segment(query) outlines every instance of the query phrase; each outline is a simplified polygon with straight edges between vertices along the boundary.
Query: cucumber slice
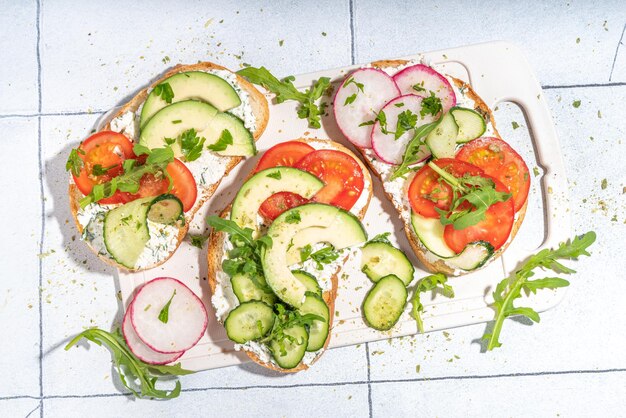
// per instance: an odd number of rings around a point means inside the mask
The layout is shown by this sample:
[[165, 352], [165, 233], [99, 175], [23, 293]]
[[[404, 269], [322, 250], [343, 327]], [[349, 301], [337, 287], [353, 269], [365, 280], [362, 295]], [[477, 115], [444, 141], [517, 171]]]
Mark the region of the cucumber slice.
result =
[[216, 151], [219, 155], [226, 156], [252, 156], [256, 154], [256, 148], [253, 136], [249, 130], [245, 128], [244, 122], [239, 118], [229, 113], [218, 113], [211, 121], [207, 128], [199, 134], [207, 139], [207, 145], [214, 145], [226, 130], [232, 138], [232, 144], [227, 146], [225, 150]]
[[244, 343], [249, 341], [256, 340], [266, 335], [272, 328], [275, 320], [275, 316], [271, 307], [264, 302], [256, 301], [248, 301], [241, 304], [231, 311], [224, 322], [224, 325], [229, 339], [237, 343]]
[[323, 292], [316, 278], [311, 274], [305, 271], [301, 270], [293, 270], [292, 273], [296, 279], [298, 279], [305, 287], [307, 292], [313, 293], [321, 297]]
[[284, 330], [283, 332], [296, 340], [293, 342], [287, 339], [282, 341], [283, 349], [281, 349], [281, 345], [278, 341], [272, 340], [269, 345], [270, 350], [274, 359], [279, 366], [285, 369], [290, 369], [297, 366], [305, 355], [308, 344], [309, 336], [304, 326], [300, 325], [295, 325]]
[[394, 274], [403, 281], [407, 287], [413, 279], [414, 271], [414, 267], [404, 253], [400, 250], [387, 243], [381, 242], [373, 242], [365, 245], [362, 249], [362, 260], [361, 269], [374, 283], [378, 282], [381, 278], [390, 274]]
[[450, 111], [458, 127], [458, 134], [456, 140], [457, 143], [463, 143], [468, 142], [483, 135], [486, 130], [486, 124], [484, 118], [479, 113], [472, 109], [460, 107], [453, 107]]
[[494, 253], [494, 249], [492, 245], [485, 241], [478, 241], [467, 244], [461, 253], [454, 257], [446, 260], [446, 263], [454, 267], [467, 271], [478, 269], [484, 265]]
[[275, 295], [270, 291], [265, 289], [269, 289], [263, 278], [259, 276], [258, 281], [262, 280], [262, 283], [256, 282], [249, 275], [237, 274], [231, 278], [231, 283], [233, 291], [240, 303], [249, 302], [247, 301], [255, 300], [264, 302], [271, 306], [273, 306], [277, 299]]
[[407, 291], [403, 281], [394, 275], [389, 275], [380, 279], [367, 294], [363, 304], [363, 310], [366, 321], [372, 328], [383, 331], [391, 329], [398, 321], [404, 309], [407, 299]]
[[425, 141], [435, 158], [453, 158], [455, 154], [455, 148], [459, 129], [453, 116], [449, 113], [445, 113], [442, 117], [438, 125], [430, 132]]
[[148, 210], [148, 219], [151, 221], [168, 225], [173, 224], [180, 220], [184, 226], [183, 205], [179, 198], [171, 194], [163, 194], [153, 199]]
[[309, 337], [306, 351], [313, 352], [317, 351], [323, 347], [328, 336], [329, 330], [329, 320], [330, 316], [329, 309], [324, 300], [319, 296], [309, 292], [306, 297], [304, 302], [298, 310], [301, 314], [314, 314], [323, 317], [326, 321], [314, 321], [309, 330]]
[[106, 249], [116, 262], [128, 268], [134, 268], [135, 264], [145, 247], [145, 245], [149, 240], [150, 236], [147, 224], [147, 214], [152, 201], [155, 198], [149, 197], [136, 200], [118, 207], [107, 212], [104, 219], [103, 236]]

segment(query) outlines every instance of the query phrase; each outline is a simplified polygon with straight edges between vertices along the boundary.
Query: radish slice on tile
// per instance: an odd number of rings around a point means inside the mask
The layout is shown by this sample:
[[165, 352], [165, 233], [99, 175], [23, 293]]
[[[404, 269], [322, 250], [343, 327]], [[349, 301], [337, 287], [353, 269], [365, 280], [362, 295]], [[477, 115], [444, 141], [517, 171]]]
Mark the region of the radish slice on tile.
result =
[[456, 105], [456, 97], [453, 89], [448, 80], [442, 75], [430, 67], [422, 64], [416, 64], [400, 71], [392, 77], [402, 94], [419, 94], [425, 96], [429, 96], [432, 91], [441, 101], [444, 113], [451, 108]]
[[383, 71], [373, 68], [362, 68], [351, 73], [344, 81], [335, 96], [333, 104], [335, 119], [344, 136], [355, 145], [361, 148], [370, 148], [371, 125], [370, 121], [374, 121], [379, 110], [390, 100], [400, 94], [398, 88], [391, 77]]
[[167, 354], [156, 352], [143, 343], [136, 333], [132, 325], [130, 312], [132, 304], [127, 310], [122, 325], [122, 333], [127, 344], [132, 353], [139, 359], [145, 363], [157, 365], [167, 364], [175, 361], [181, 357], [185, 352], [182, 352]]
[[[408, 129], [396, 139], [395, 137], [400, 125], [397, 120], [405, 121], [408, 119], [414, 119], [415, 128], [435, 121], [435, 117], [428, 113], [421, 115], [423, 97], [412, 94], [407, 94], [396, 98], [387, 103], [382, 109], [384, 113], [386, 121], [384, 125], [378, 119], [373, 126], [371, 137], [372, 148], [378, 157], [384, 162], [397, 165], [402, 163], [404, 153], [408, 143], [413, 137], [414, 129]], [[431, 153], [426, 145], [420, 148], [416, 161], [420, 162], [427, 158]]]
[[137, 293], [130, 307], [130, 313], [133, 327], [138, 336], [149, 348], [160, 353], [172, 354], [188, 350], [198, 342], [206, 330], [208, 319], [206, 310], [201, 300], [186, 286], [181, 282], [172, 278], [162, 277], [153, 280], [145, 284]]

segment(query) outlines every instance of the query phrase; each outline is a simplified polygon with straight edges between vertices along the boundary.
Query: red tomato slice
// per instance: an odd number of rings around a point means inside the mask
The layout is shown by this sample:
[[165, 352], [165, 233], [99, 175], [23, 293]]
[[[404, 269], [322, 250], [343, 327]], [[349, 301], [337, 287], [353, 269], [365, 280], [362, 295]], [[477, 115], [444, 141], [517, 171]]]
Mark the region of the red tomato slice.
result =
[[[447, 245], [457, 253], [461, 253], [467, 244], [478, 241], [485, 241], [490, 243], [496, 250], [502, 247], [507, 240], [511, 232], [513, 225], [515, 212], [513, 199], [509, 199], [504, 202], [499, 202], [493, 205], [488, 209], [484, 220], [472, 226], [459, 230], [455, 230], [453, 225], [446, 225], [444, 232], [444, 239]], [[508, 192], [508, 188], [500, 181], [487, 175], [482, 176], [490, 178], [494, 181], [497, 191], [504, 192]]]
[[[442, 180], [438, 174], [427, 165], [426, 165], [417, 172], [410, 185], [408, 191], [409, 202], [413, 210], [422, 216], [432, 218], [439, 218], [440, 216], [435, 209], [448, 210], [451, 203], [452, 191], [449, 185]], [[434, 161], [437, 166], [443, 169], [456, 177], [460, 177], [466, 174], [474, 176], [483, 174], [483, 170], [473, 165], [455, 159], [443, 158]]]
[[354, 158], [343, 152], [335, 150], [317, 150], [310, 153], [300, 160], [294, 167], [305, 170], [315, 175], [325, 182], [325, 186], [314, 196], [312, 200], [317, 202], [326, 203], [348, 210], [355, 204], [362, 192], [364, 187], [363, 173], [361, 168]]
[[[110, 131], [103, 131], [95, 134], [86, 139], [79, 147], [79, 156], [83, 161], [84, 165], [79, 176], [73, 176], [75, 183], [81, 192], [85, 195], [89, 194], [95, 184], [102, 184], [122, 173], [122, 164], [125, 159], [135, 158], [133, 151], [133, 146], [129, 139], [122, 134]], [[117, 193], [111, 197], [106, 199], [102, 199], [99, 203], [107, 204], [114, 203], [119, 203], [123, 201], [122, 193]], [[98, 175], [93, 175], [94, 167], [97, 165], [106, 170], [106, 173]]]
[[[265, 169], [280, 166], [292, 167], [306, 155], [314, 151], [314, 148], [305, 143], [297, 141], [288, 141], [276, 145], [265, 152], [257, 165], [255, 172]], [[308, 202], [308, 200], [297, 194], [286, 192], [282, 192], [273, 195], [264, 201], [258, 212], [267, 220], [272, 221], [286, 210], [296, 207]]]
[[258, 163], [255, 172], [265, 169], [279, 166], [292, 167], [306, 155], [314, 151], [314, 148], [305, 143], [297, 141], [287, 141], [274, 146], [266, 151]]
[[[174, 195], [180, 199], [183, 204], [183, 210], [186, 212], [192, 208], [197, 198], [197, 186], [192, 174], [186, 166], [180, 160], [176, 159], [165, 168], [172, 179], [173, 186], [169, 193]], [[127, 193], [123, 193], [123, 201], [128, 202], [139, 198], [157, 196], [168, 192], [168, 187], [169, 183], [167, 178], [158, 178], [151, 174], [145, 174], [140, 181], [140, 187], [137, 193], [133, 194]]]
[[524, 204], [528, 195], [530, 184], [530, 180], [529, 171], [526, 164], [522, 158], [512, 147], [502, 140], [494, 137], [482, 137], [474, 140], [463, 146], [457, 154], [456, 158], [470, 163], [483, 169], [485, 173], [497, 179], [507, 187], [508, 191], [512, 193], [516, 213]]

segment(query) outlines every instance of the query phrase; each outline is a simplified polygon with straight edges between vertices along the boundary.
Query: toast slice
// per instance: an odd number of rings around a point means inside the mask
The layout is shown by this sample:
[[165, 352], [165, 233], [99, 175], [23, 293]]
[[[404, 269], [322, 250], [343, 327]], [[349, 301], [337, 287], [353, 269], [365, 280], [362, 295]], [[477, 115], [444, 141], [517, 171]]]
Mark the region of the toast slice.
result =
[[[222, 262], [226, 255], [225, 243], [228, 238], [225, 233], [213, 230], [209, 239], [207, 258], [208, 266], [208, 280], [211, 290], [213, 304], [216, 309], [217, 320], [223, 323], [228, 311], [218, 306], [215, 299], [216, 295], [220, 297], [229, 291], [230, 282], [229, 278], [222, 270]], [[305, 370], [319, 358], [328, 345], [331, 337], [338, 283], [342, 267], [352, 254], [348, 253], [339, 261], [336, 269], [332, 274], [330, 278], [331, 285], [329, 289], [323, 292], [322, 296], [328, 307], [330, 315], [329, 324], [330, 331], [322, 349], [316, 352], [316, 356], [310, 364], [300, 363], [297, 367], [290, 369], [285, 369], [270, 361], [263, 361], [257, 353], [244, 349], [251, 360], [262, 366], [279, 372], [292, 373]], [[341, 151], [353, 157], [360, 166], [364, 176], [364, 188], [361, 196], [351, 211], [361, 221], [365, 215], [373, 192], [371, 179], [368, 169], [358, 157], [347, 148], [336, 142], [327, 139], [301, 138], [296, 140], [306, 143], [317, 149], [333, 149]], [[219, 215], [223, 218], [230, 216], [230, 206]], [[237, 300], [233, 293], [231, 300], [238, 304]], [[252, 172], [248, 177], [252, 176]]]
[[[233, 168], [242, 161], [243, 157], [216, 156], [216, 158], [223, 159], [223, 173], [216, 181], [202, 185], [198, 184], [198, 196], [193, 207], [185, 213], [185, 224], [167, 232], [177, 235], [175, 245], [169, 245], [167, 254], [160, 256], [156, 262], [138, 268], [130, 269], [119, 264], [100, 248], [96, 248], [91, 242], [85, 241], [90, 249], [98, 255], [103, 261], [120, 269], [131, 271], [139, 271], [153, 268], [166, 262], [174, 253], [186, 235], [190, 224], [195, 214], [215, 192], [221, 181]], [[133, 121], [146, 100], [150, 91], [157, 85], [173, 75], [181, 72], [194, 71], [231, 71], [226, 68], [210, 62], [201, 62], [193, 65], [177, 65], [168, 71], [161, 77], [135, 95], [132, 99], [111, 115], [102, 125], [100, 131], [111, 130], [119, 130], [119, 128], [112, 129], [112, 122], [130, 112]], [[263, 133], [269, 121], [269, 107], [266, 97], [249, 82], [235, 73], [231, 72], [235, 76], [236, 84], [247, 96], [255, 121], [255, 128], [252, 132], [254, 140], [258, 140]], [[81, 222], [79, 201], [83, 196], [70, 175], [68, 192], [71, 212], [79, 231], [83, 235], [87, 225]], [[120, 131], [133, 141], [137, 140], [133, 132]], [[112, 208], [117, 205], [105, 205]]]
[[[401, 199], [389, 190], [388, 183], [388, 175], [383, 172], [379, 163], [372, 150], [358, 148], [371, 170], [381, 180], [386, 196], [393, 204], [403, 221], [405, 234], [414, 252], [425, 268], [432, 272], [439, 272], [449, 275], [462, 275], [468, 272], [451, 267], [444, 260], [429, 252], [421, 242], [413, 229], [410, 219], [411, 210], [406, 190], [414, 173], [405, 180]], [[496, 123], [491, 110], [472, 88], [470, 85], [459, 79], [445, 75], [456, 90], [464, 92], [464, 96], [473, 104], [473, 109], [480, 113], [491, 127], [489, 135], [501, 138], [496, 128]], [[514, 238], [521, 225], [525, 215], [527, 206], [527, 201], [522, 208], [516, 213], [513, 227], [509, 238], [505, 244], [492, 255], [482, 268], [497, 259], [503, 253]], [[370, 65], [376, 68], [389, 71], [412, 63], [405, 60], [384, 60], [374, 62]]]

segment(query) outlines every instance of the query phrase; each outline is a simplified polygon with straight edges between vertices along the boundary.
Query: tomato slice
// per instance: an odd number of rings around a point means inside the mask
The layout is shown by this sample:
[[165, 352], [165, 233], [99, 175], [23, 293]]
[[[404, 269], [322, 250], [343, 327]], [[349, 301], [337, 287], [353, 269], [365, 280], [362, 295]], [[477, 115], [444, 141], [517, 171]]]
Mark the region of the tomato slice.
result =
[[[83, 161], [83, 168], [78, 176], [73, 176], [74, 181], [78, 188], [84, 195], [88, 195], [95, 184], [101, 184], [107, 182], [122, 173], [122, 164], [125, 159], [135, 158], [133, 151], [133, 145], [127, 137], [120, 133], [109, 131], [102, 131], [91, 136], [79, 145], [79, 156]], [[120, 191], [110, 197], [99, 201], [104, 204], [121, 203], [124, 199]], [[97, 167], [105, 171], [103, 174], [94, 174], [94, 170]]]
[[[439, 175], [427, 165], [426, 165], [417, 172], [410, 185], [408, 191], [409, 202], [413, 210], [422, 216], [432, 218], [439, 218], [436, 208], [443, 210], [448, 210], [450, 206], [452, 198], [452, 189], [447, 183], [440, 179]], [[437, 166], [457, 177], [461, 177], [466, 174], [474, 176], [483, 174], [483, 170], [473, 165], [455, 159], [443, 158], [434, 161]]]
[[[314, 148], [305, 143], [297, 141], [288, 141], [283, 143], [278, 144], [267, 150], [257, 165], [255, 172], [265, 169], [279, 166], [292, 167], [306, 155], [314, 151]], [[286, 210], [299, 206], [308, 202], [308, 200], [295, 193], [287, 192], [283, 192], [272, 195], [264, 201], [260, 207], [259, 212], [266, 220], [272, 221]]]
[[[172, 163], [168, 164], [166, 169], [172, 180], [173, 186], [169, 193], [174, 195], [180, 199], [183, 204], [183, 211], [186, 212], [192, 208], [197, 198], [197, 186], [192, 174], [185, 164], [176, 158]], [[168, 179], [164, 177], [157, 177], [152, 174], [146, 174], [141, 178], [139, 190], [134, 194], [126, 193], [122, 193], [123, 202], [129, 202], [139, 198], [157, 196], [168, 192]]]
[[295, 167], [305, 170], [315, 175], [325, 182], [325, 186], [314, 196], [312, 200], [317, 202], [330, 204], [347, 210], [351, 209], [358, 199], [362, 192], [364, 187], [364, 181], [362, 169], [353, 157], [343, 152], [335, 150], [317, 150], [308, 154], [297, 163]]
[[[509, 199], [504, 202], [499, 202], [493, 205], [488, 209], [484, 220], [472, 226], [459, 230], [455, 230], [453, 225], [446, 225], [444, 232], [444, 239], [447, 245], [457, 253], [461, 253], [467, 244], [478, 241], [485, 241], [490, 243], [496, 250], [502, 247], [507, 240], [511, 232], [514, 222], [515, 211], [513, 199]], [[487, 175], [482, 176], [494, 180], [496, 190], [502, 192], [508, 192], [508, 188], [503, 183], [496, 179]]]
[[256, 172], [260, 171], [264, 169], [271, 168], [279, 166], [292, 167], [306, 155], [314, 151], [314, 148], [304, 142], [294, 141], [287, 141], [274, 146], [266, 151], [263, 156], [259, 161], [256, 168]]
[[468, 143], [461, 148], [457, 154], [456, 158], [467, 162], [477, 166], [483, 169], [485, 173], [497, 179], [506, 186], [508, 191], [513, 195], [514, 206], [516, 213], [524, 204], [528, 195], [530, 184], [530, 179], [528, 167], [520, 155], [509, 145], [501, 139], [493, 137], [480, 137]]

